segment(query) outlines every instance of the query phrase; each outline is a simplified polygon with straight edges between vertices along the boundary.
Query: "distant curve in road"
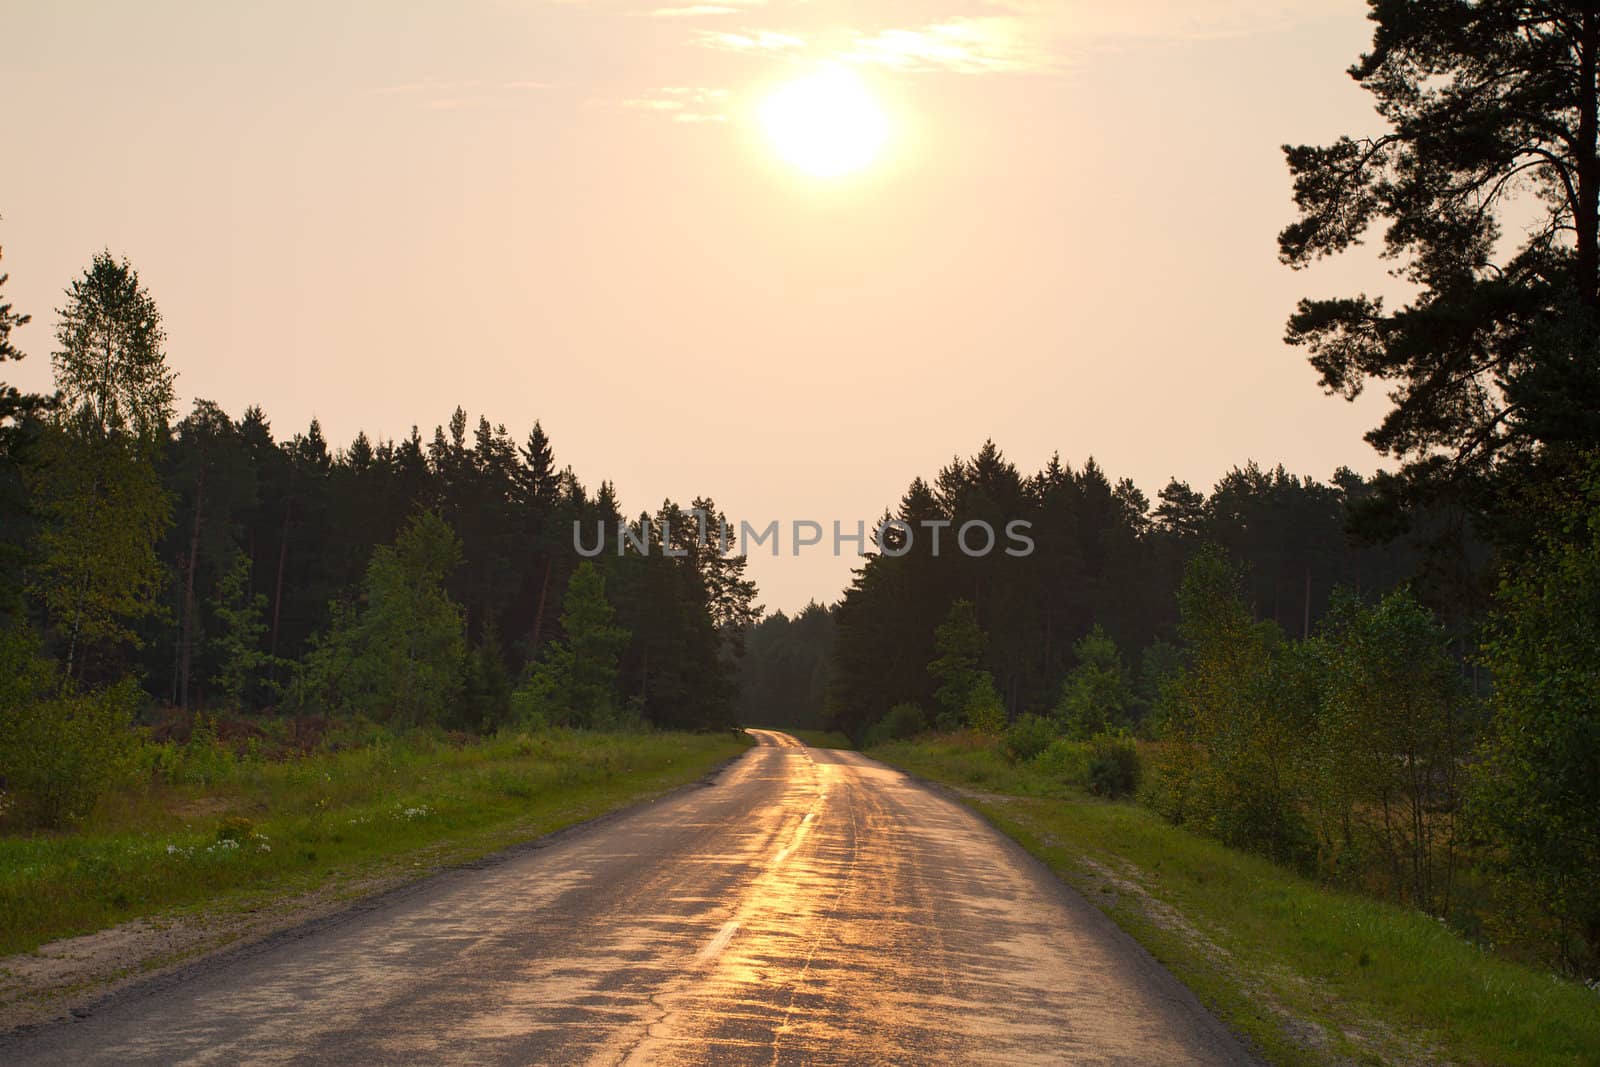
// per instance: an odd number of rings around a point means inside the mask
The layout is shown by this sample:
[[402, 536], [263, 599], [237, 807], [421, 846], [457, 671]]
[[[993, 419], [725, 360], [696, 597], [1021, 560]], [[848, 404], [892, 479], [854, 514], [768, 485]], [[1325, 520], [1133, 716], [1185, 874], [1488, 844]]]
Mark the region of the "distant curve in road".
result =
[[10, 1064], [248, 1063], [765, 1064], [1228, 1064], [1256, 1062], [1194, 996], [1116, 927], [1008, 839], [958, 803], [860, 754], [808, 748], [782, 732], [752, 731], [759, 744], [704, 787], [686, 790], [479, 868], [452, 870], [340, 921], [212, 962], [107, 1001], [86, 1018], [0, 1041], [0, 1060]]

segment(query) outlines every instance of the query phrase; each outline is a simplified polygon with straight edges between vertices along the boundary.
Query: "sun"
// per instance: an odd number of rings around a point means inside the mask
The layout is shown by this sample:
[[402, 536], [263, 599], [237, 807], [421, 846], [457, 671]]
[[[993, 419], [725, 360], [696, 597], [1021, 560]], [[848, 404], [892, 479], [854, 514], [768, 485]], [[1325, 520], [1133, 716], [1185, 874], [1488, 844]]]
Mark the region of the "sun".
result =
[[778, 87], [767, 99], [761, 111], [762, 125], [774, 149], [783, 159], [806, 173], [822, 178], [835, 178], [860, 170], [874, 161], [888, 137], [888, 118], [866, 87], [852, 71], [841, 67], [828, 67]]

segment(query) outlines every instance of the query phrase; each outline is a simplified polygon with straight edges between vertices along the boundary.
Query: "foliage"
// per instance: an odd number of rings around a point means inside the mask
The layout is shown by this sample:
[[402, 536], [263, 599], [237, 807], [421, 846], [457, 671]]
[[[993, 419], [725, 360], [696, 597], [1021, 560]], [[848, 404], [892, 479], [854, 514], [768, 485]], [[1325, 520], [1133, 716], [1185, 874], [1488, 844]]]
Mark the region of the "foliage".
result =
[[230, 708], [241, 709], [247, 705], [252, 692], [266, 685], [266, 672], [274, 660], [262, 649], [267, 626], [263, 616], [267, 603], [265, 594], [250, 594], [251, 565], [249, 557], [241, 551], [234, 554], [231, 564], [219, 582], [214, 613], [218, 623], [218, 631], [212, 642], [218, 665], [213, 681]]
[[1156, 640], [1144, 649], [1140, 657], [1138, 674], [1135, 683], [1135, 701], [1140, 713], [1139, 728], [1142, 736], [1153, 736], [1160, 731], [1173, 699], [1177, 684], [1182, 678], [1185, 665], [1182, 649], [1164, 640]]
[[459, 715], [453, 718], [457, 725], [481, 734], [491, 733], [509, 723], [512, 717], [514, 686], [497, 633], [491, 628], [485, 631], [483, 640], [468, 653], [464, 666], [464, 678]]
[[991, 678], [985, 672], [978, 680], [976, 686], [969, 694], [963, 717], [964, 724], [976, 734], [992, 737], [998, 736], [1004, 732], [1007, 724], [1007, 718], [1005, 706]]
[[1308, 731], [1305, 706], [1279, 699], [1274, 655], [1279, 639], [1275, 627], [1254, 623], [1238, 595], [1238, 574], [1220, 550], [1199, 551], [1187, 566], [1180, 596], [1181, 625], [1190, 667], [1178, 684], [1174, 712], [1166, 719], [1164, 735], [1171, 741], [1159, 774], [1166, 815], [1237, 845], [1258, 850], [1277, 860], [1303, 864], [1312, 850], [1302, 812], [1302, 742]]
[[1018, 718], [1004, 733], [1002, 747], [1008, 758], [1015, 762], [1024, 762], [1036, 759], [1057, 737], [1057, 728], [1050, 719], [1036, 715], [1028, 714]]
[[437, 514], [425, 511], [414, 517], [392, 546], [380, 547], [374, 554], [363, 585], [365, 603], [357, 610], [338, 610], [327, 637], [315, 647], [296, 680], [297, 701], [306, 706], [319, 704], [405, 726], [433, 721], [454, 702], [461, 690], [465, 652], [461, 609], [449, 596], [445, 584], [460, 562], [460, 544], [453, 532]]
[[824, 715], [829, 663], [833, 653], [835, 628], [832, 612], [820, 605], [812, 602], [791, 618], [783, 612], [774, 613], [745, 631], [738, 686], [738, 712], [742, 722], [796, 728], [821, 728], [825, 723]]
[[1564, 507], [1565, 533], [1550, 538], [1541, 551], [1511, 571], [1501, 589], [1484, 656], [1495, 677], [1492, 719], [1480, 750], [1474, 802], [1479, 822], [1490, 834], [1501, 871], [1524, 892], [1524, 907], [1535, 921], [1546, 915], [1556, 920], [1555, 941], [1564, 966], [1583, 973], [1600, 976], [1600, 784], [1600, 478], [1591, 471], [1583, 498]]
[[59, 348], [53, 355], [56, 383], [66, 410], [77, 416], [74, 421], [91, 439], [124, 438], [147, 444], [166, 431], [173, 412], [175, 374], [168, 369], [163, 348], [165, 337], [157, 305], [126, 258], [118, 263], [108, 251], [96, 255], [89, 268], [67, 288], [67, 303], [60, 311], [56, 335]]
[[69, 424], [51, 429], [40, 443], [41, 461], [35, 471], [35, 493], [45, 525], [37, 540], [38, 563], [30, 578], [30, 589], [38, 596], [56, 633], [64, 636], [68, 674], [80, 674], [84, 649], [97, 643], [141, 645], [133, 624], [161, 613], [157, 597], [166, 577], [155, 550], [157, 540], [170, 521], [170, 501], [149, 461], [124, 441], [94, 437], [78, 415]]
[[[1177, 593], [1186, 559], [1208, 540], [1251, 566], [1240, 578], [1239, 595], [1257, 617], [1297, 636], [1306, 636], [1326, 613], [1334, 588], [1344, 584], [1378, 595], [1420, 572], [1419, 546], [1431, 546], [1434, 530], [1461, 528], [1448, 511], [1419, 513], [1416, 532], [1384, 545], [1353, 539], [1346, 530], [1347, 513], [1373, 498], [1373, 483], [1343, 468], [1324, 481], [1250, 463], [1227, 471], [1207, 493], [1175, 480], [1162, 490], [1155, 508], [1129, 480], [1116, 478], [1092, 459], [1076, 467], [1057, 458], [1030, 474], [1009, 463], [991, 441], [974, 454], [953, 460], [932, 479], [914, 478], [899, 502], [882, 516], [913, 528], [909, 544], [894, 526], [884, 530], [887, 543], [868, 555], [832, 616], [834, 631], [825, 702], [830, 723], [860, 741], [866, 727], [887, 708], [911, 700], [938, 714], [937, 680], [924, 668], [939, 656], [931, 623], [946, 619], [955, 600], [968, 600], [985, 641], [978, 666], [992, 676], [1009, 718], [1057, 707], [1066, 675], [1077, 665], [1072, 649], [1097, 625], [1126, 658], [1136, 649], [1155, 648], [1150, 665], [1127, 658], [1129, 696], [1124, 721], [1152, 733], [1176, 665]], [[1468, 622], [1482, 547], [1466, 530], [1458, 540], [1463, 566], [1431, 565], [1417, 581], [1418, 597], [1432, 606], [1461, 604], [1454, 621]], [[968, 557], [952, 545], [952, 531], [971, 521], [989, 522], [999, 536], [999, 548], [987, 557]], [[1032, 552], [1006, 556], [1005, 528], [1025, 521]], [[946, 725], [960, 724], [954, 709], [945, 712]]]
[[1052, 741], [1031, 762], [1031, 766], [1039, 772], [1065, 784], [1086, 787], [1088, 782], [1088, 744], [1059, 737]]
[[1086, 739], [1107, 730], [1129, 725], [1130, 713], [1135, 697], [1116, 645], [1101, 626], [1097, 625], [1073, 646], [1077, 666], [1067, 675], [1054, 715], [1073, 737]]
[[37, 640], [28, 630], [14, 629], [0, 632], [0, 780], [3, 784], [0, 811], [25, 827], [59, 828], [86, 818], [103, 792], [120, 776], [133, 739], [129, 727], [139, 703], [137, 687], [129, 680], [94, 693], [76, 694], [39, 654]]
[[913, 703], [901, 703], [892, 708], [868, 729], [865, 744], [871, 746], [897, 740], [909, 739], [927, 731], [929, 727], [928, 717], [921, 706]]
[[933, 693], [936, 709], [936, 721], [943, 729], [968, 721], [973, 713], [983, 714], [998, 698], [993, 696], [993, 680], [981, 666], [986, 644], [986, 637], [977, 622], [972, 601], [957, 600], [951, 604], [945, 619], [934, 631], [934, 649], [936, 656], [926, 667], [938, 686]]
[[630, 638], [626, 630], [614, 624], [615, 612], [606, 598], [604, 579], [587, 560], [572, 573], [564, 599], [561, 620], [565, 640], [552, 643], [544, 660], [537, 664], [517, 698], [522, 715], [559, 725], [596, 729], [616, 728], [628, 718], [623, 712], [618, 692], [618, 657]]
[[1395, 899], [1437, 914], [1448, 914], [1458, 861], [1458, 822], [1463, 761], [1470, 746], [1471, 719], [1465, 712], [1459, 668], [1446, 651], [1447, 637], [1432, 615], [1407, 592], [1400, 590], [1368, 609], [1348, 600], [1336, 610], [1327, 631], [1324, 660], [1310, 666], [1324, 681], [1315, 734], [1314, 802], [1323, 869], [1347, 876], [1360, 868], [1365, 855], [1385, 872], [1387, 885]]
[[1376, 220], [1387, 220], [1383, 254], [1400, 262], [1397, 273], [1417, 289], [1409, 304], [1393, 310], [1368, 295], [1301, 301], [1287, 328], [1289, 342], [1307, 347], [1325, 389], [1354, 398], [1370, 379], [1394, 384], [1391, 411], [1367, 439], [1378, 449], [1409, 460], [1400, 489], [1414, 499], [1464, 475], [1524, 479], [1532, 466], [1549, 465], [1569, 446], [1590, 447], [1600, 436], [1600, 366], [1593, 357], [1600, 334], [1600, 159], [1597, 155], [1595, 69], [1600, 60], [1600, 15], [1587, 3], [1452, 2], [1423, 4], [1373, 3], [1373, 48], [1349, 70], [1371, 95], [1387, 129], [1381, 134], [1285, 148], [1300, 217], [1279, 235], [1282, 259], [1296, 268], [1356, 245]]
[[[7, 517], [0, 529], [0, 626], [10, 625], [21, 612], [22, 568], [26, 558], [32, 514], [24, 475], [39, 428], [38, 422], [50, 409], [52, 398], [38, 394], [26, 393], [0, 379], [0, 513]], [[0, 365], [24, 359], [11, 337], [11, 330], [29, 324], [30, 315], [13, 312], [13, 306], [0, 297]], [[0, 271], [0, 290], [10, 276]]]
[[1102, 732], [1091, 739], [1086, 771], [1087, 787], [1094, 795], [1115, 799], [1132, 795], [1140, 785], [1141, 767], [1138, 749], [1132, 737], [1125, 732]]
[[61, 309], [53, 365], [63, 405], [44, 441], [34, 489], [44, 523], [38, 539], [39, 563], [30, 581], [57, 633], [65, 636], [67, 674], [81, 676], [84, 653], [97, 644], [140, 644], [130, 624], [158, 614], [157, 595], [165, 579], [155, 546], [170, 520], [170, 500], [152, 463], [172, 415], [174, 374], [166, 367], [159, 311], [126, 259], [119, 263], [103, 252], [68, 290], [68, 303]]

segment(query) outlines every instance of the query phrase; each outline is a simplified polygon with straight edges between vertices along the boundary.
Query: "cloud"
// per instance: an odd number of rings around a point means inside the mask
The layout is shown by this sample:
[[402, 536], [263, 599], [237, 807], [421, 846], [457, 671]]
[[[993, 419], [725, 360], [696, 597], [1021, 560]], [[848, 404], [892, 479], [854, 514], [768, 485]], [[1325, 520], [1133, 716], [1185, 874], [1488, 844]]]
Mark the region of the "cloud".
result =
[[961, 73], [1050, 72], [1063, 66], [1063, 55], [1046, 34], [1040, 34], [1028, 19], [1015, 16], [985, 16], [953, 19], [919, 29], [886, 29], [858, 36], [839, 57], [845, 61], [882, 66], [905, 72], [951, 71]]
[[1118, 3], [1106, 3], [1101, 0], [983, 0], [985, 6], [1026, 21], [1043, 36], [1070, 43], [1097, 44], [1140, 39], [1150, 41], [1203, 40], [1275, 31], [1320, 17], [1348, 15], [1351, 0], [1124, 0]]
[[693, 17], [734, 14], [738, 13], [741, 9], [734, 7], [707, 5], [691, 5], [693, 6], [657, 8], [646, 13], [653, 17]]
[[769, 55], [778, 55], [802, 51], [808, 44], [804, 39], [790, 34], [764, 30], [742, 32], [700, 31], [694, 42], [704, 46], [724, 50]]
[[619, 107], [660, 115], [680, 123], [715, 123], [728, 121], [728, 114], [723, 110], [730, 95], [727, 89], [677, 86], [654, 89], [641, 96], [620, 101]]
[[[1121, 0], [977, 0], [937, 0], [912, 6], [932, 13], [927, 22], [897, 25], [892, 12], [879, 8], [882, 22], [864, 18], [852, 25], [810, 21], [783, 31], [741, 27], [738, 31], [700, 30], [690, 43], [720, 50], [785, 59], [798, 56], [882, 67], [905, 73], [1050, 74], [1063, 72], [1083, 55], [1100, 50], [1213, 39], [1279, 31], [1296, 24], [1331, 15], [1347, 14], [1349, 0]], [[743, 0], [712, 0], [703, 7], [725, 9]], [[863, 3], [852, 8], [859, 18], [873, 7]], [[694, 11], [696, 7], [661, 9], [672, 13]], [[791, 18], [799, 14], [798, 7], [790, 7]]]

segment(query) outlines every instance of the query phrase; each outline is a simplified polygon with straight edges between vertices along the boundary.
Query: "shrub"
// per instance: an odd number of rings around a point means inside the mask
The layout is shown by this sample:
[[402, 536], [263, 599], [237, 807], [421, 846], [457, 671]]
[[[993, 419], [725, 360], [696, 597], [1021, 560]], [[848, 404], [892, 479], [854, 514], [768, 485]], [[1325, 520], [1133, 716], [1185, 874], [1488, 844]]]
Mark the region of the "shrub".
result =
[[1006, 709], [993, 684], [985, 674], [984, 679], [971, 696], [966, 706], [965, 713], [968, 727], [978, 735], [999, 736], [1005, 731], [1007, 719]]
[[1056, 730], [1051, 721], [1038, 715], [1028, 714], [1022, 716], [1006, 730], [1003, 740], [1003, 751], [1012, 762], [1031, 761], [1045, 751], [1056, 738]]
[[1090, 740], [1086, 777], [1088, 788], [1097, 795], [1109, 798], [1120, 798], [1133, 793], [1138, 787], [1141, 774], [1139, 754], [1134, 739], [1124, 731], [1113, 733], [1100, 733]]
[[176, 784], [212, 785], [233, 780], [237, 772], [237, 763], [233, 751], [220, 739], [215, 718], [197, 712], [188, 741], [180, 749], [177, 764], [168, 770], [168, 780]]
[[1201, 756], [1195, 745], [1177, 741], [1158, 741], [1149, 746], [1150, 758], [1141, 776], [1141, 784], [1138, 793], [1139, 802], [1177, 825], [1195, 825], [1197, 820], [1196, 805], [1191, 794]]
[[59, 828], [86, 817], [104, 791], [124, 772], [132, 743], [131, 720], [140, 697], [136, 684], [128, 681], [92, 694], [29, 699], [7, 704], [0, 712], [0, 768], [11, 813], [21, 824], [43, 828]]
[[557, 703], [554, 677], [550, 672], [538, 670], [537, 665], [529, 676], [511, 695], [511, 722], [522, 731], [541, 732], [562, 719], [563, 714]]
[[1041, 772], [1067, 784], [1086, 785], [1088, 778], [1088, 756], [1089, 746], [1085, 743], [1058, 736], [1032, 760], [1033, 766]]
[[865, 739], [867, 747], [896, 740], [909, 739], [928, 730], [928, 719], [922, 707], [914, 703], [900, 703], [890, 708], [883, 718], [868, 728]]
[[1073, 647], [1078, 663], [1063, 684], [1059, 701], [1055, 713], [1073, 737], [1085, 739], [1105, 730], [1123, 725], [1127, 722], [1135, 697], [1116, 645], [1098, 624]]

